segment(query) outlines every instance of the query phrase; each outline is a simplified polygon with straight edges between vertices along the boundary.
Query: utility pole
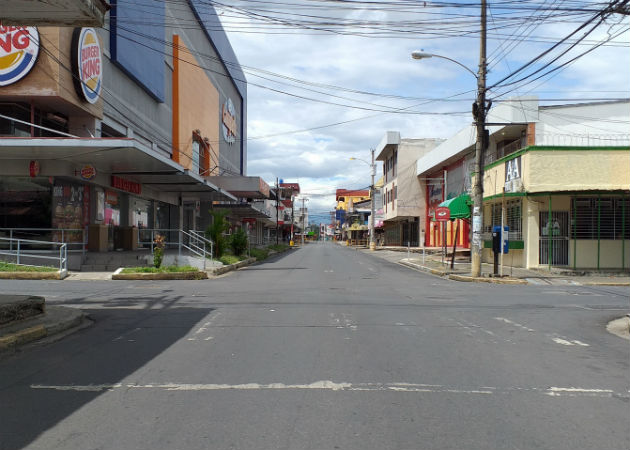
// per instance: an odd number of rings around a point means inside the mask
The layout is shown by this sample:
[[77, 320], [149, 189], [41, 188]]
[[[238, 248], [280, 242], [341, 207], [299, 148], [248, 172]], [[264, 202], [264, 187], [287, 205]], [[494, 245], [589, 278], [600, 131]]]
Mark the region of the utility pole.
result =
[[279, 181], [277, 177], [276, 179], [276, 245], [280, 244], [279, 243]]
[[303, 197], [302, 200], [302, 212], [301, 210], [302, 218], [302, 230], [301, 243], [303, 247], [304, 245], [305, 223], [305, 204], [306, 198]]
[[375, 162], [375, 150], [373, 147], [371, 150], [371, 205], [370, 228], [370, 236], [369, 247], [371, 251], [375, 251], [375, 242], [374, 238], [375, 232], [375, 173], [376, 169]]
[[478, 75], [478, 85], [477, 100], [473, 107], [473, 115], [475, 120], [477, 133], [476, 137], [475, 170], [476, 176], [473, 188], [473, 211], [472, 218], [473, 232], [471, 250], [471, 276], [476, 277], [481, 276], [481, 272], [483, 217], [483, 180], [484, 158], [485, 149], [487, 142], [485, 126], [486, 110], [486, 70], [487, 66], [486, 55], [486, 0], [481, 0], [481, 23], [480, 46], [480, 55]]

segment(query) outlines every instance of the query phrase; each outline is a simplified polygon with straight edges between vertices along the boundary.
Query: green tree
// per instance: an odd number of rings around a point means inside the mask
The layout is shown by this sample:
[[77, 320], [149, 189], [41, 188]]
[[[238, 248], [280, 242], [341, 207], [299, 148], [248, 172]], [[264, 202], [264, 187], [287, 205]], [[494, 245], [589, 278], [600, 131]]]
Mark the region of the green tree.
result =
[[242, 228], [238, 228], [233, 234], [231, 238], [230, 245], [232, 249], [234, 255], [238, 256], [244, 254], [247, 248], [248, 244], [248, 238], [246, 232]]
[[205, 232], [206, 237], [213, 242], [213, 255], [215, 258], [219, 258], [224, 254], [227, 244], [225, 236], [224, 238], [224, 233], [229, 230], [229, 223], [226, 218], [228, 214], [228, 210], [208, 210], [212, 217], [212, 224], [208, 226]]

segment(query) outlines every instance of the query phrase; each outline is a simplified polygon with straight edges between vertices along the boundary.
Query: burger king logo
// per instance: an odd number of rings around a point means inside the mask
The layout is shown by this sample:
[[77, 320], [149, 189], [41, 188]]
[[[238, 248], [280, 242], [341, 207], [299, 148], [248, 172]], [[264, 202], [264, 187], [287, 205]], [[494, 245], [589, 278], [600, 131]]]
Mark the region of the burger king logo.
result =
[[93, 28], [83, 28], [79, 29], [75, 29], [73, 37], [73, 52], [72, 59], [74, 76], [75, 88], [78, 94], [88, 102], [94, 104], [99, 99], [102, 87], [102, 68], [101, 49], [97, 35]]
[[39, 52], [39, 35], [36, 27], [0, 26], [0, 87], [10, 85], [18, 81], [27, 75], [36, 63]]
[[90, 164], [86, 164], [81, 168], [80, 173], [80, 177], [85, 180], [89, 181], [94, 179], [96, 177], [97, 171], [96, 173], [96, 168], [94, 166]]

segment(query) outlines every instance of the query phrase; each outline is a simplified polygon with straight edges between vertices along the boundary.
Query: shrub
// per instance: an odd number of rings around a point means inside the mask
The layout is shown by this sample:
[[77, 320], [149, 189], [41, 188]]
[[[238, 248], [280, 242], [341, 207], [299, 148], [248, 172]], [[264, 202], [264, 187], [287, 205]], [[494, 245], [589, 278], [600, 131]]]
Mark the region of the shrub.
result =
[[164, 251], [165, 243], [165, 236], [157, 234], [154, 240], [153, 262], [155, 268], [160, 268], [163, 260]]
[[270, 245], [267, 247], [271, 250], [279, 252], [286, 250], [289, 246], [285, 244], [272, 244], [274, 245]]
[[267, 249], [261, 248], [250, 248], [250, 253], [252, 257], [256, 258], [257, 261], [261, 261], [265, 259], [269, 256], [269, 252]]
[[226, 219], [228, 212], [225, 210], [210, 210], [213, 220], [211, 225], [208, 226], [205, 232], [206, 237], [213, 242], [213, 255], [215, 258], [219, 258], [224, 254], [226, 247], [226, 239], [223, 234], [229, 229], [229, 223]]
[[219, 261], [225, 265], [229, 265], [238, 263], [240, 260], [237, 256], [231, 255], [224, 255], [219, 258]]
[[235, 231], [231, 237], [230, 244], [233, 254], [238, 256], [244, 254], [248, 246], [248, 238], [246, 232], [241, 228]]

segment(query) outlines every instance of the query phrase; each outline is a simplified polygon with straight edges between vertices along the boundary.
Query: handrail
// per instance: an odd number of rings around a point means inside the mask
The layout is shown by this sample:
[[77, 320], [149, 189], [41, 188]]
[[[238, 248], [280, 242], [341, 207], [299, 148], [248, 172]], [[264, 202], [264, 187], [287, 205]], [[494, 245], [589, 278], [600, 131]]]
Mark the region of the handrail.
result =
[[190, 233], [196, 237], [196, 239], [200, 240], [210, 245], [210, 258], [211, 262], [213, 261], [214, 247], [214, 242], [211, 240], [205, 237], [205, 232], [196, 230], [190, 230]]
[[[179, 256], [181, 253], [182, 247], [187, 249], [193, 253], [203, 258], [203, 269], [206, 270], [206, 260], [207, 262], [206, 246], [205, 242], [200, 240], [197, 236], [183, 230], [179, 230], [180, 236]], [[188, 237], [188, 245], [185, 244], [183, 237]]]
[[[24, 258], [58, 261], [60, 277], [64, 277], [67, 273], [68, 269], [68, 248], [67, 243], [63, 243], [51, 241], [30, 240], [26, 239], [8, 238], [0, 237], [0, 241], [9, 241], [9, 250], [0, 250], [0, 255], [12, 256], [16, 258], [15, 264], [19, 265], [41, 267], [48, 267], [32, 264], [26, 264], [22, 262]], [[24, 250], [22, 247], [34, 244], [41, 244], [55, 246], [59, 246], [58, 256], [49, 256], [36, 254], [33, 252], [42, 252], [42, 250]], [[47, 252], [57, 253], [54, 248]], [[15, 245], [15, 251], [13, 243]]]
[[[177, 246], [179, 255], [182, 255], [182, 249], [186, 249], [196, 255], [203, 258], [204, 271], [206, 268], [208, 254], [206, 244], [210, 244], [210, 259], [212, 262], [213, 242], [203, 236], [200, 232], [192, 230], [186, 231], [179, 229], [158, 229], [138, 228], [138, 246], [150, 245], [151, 254], [153, 253], [155, 244], [155, 238], [159, 235], [165, 235], [171, 238], [173, 234], [177, 233], [177, 241], [165, 241], [165, 246]], [[150, 241], [142, 240], [141, 233], [150, 233]]]
[[[39, 240], [39, 244], [50, 244], [51, 242], [68, 244], [68, 246], [80, 246], [80, 249], [68, 251], [80, 251], [84, 259], [88, 241], [88, 232], [87, 227], [82, 229], [74, 228], [45, 228], [23, 227], [0, 227], [0, 233], [8, 232], [9, 239], [26, 239], [23, 237], [16, 238], [15, 235], [19, 233], [26, 234], [26, 232], [51, 233], [51, 240], [47, 241]], [[68, 241], [67, 238], [76, 233], [81, 233], [82, 238], [81, 241]], [[60, 240], [53, 239], [56, 232], [58, 237], [60, 232]], [[26, 238], [28, 241], [37, 242], [37, 240]], [[12, 250], [12, 242], [10, 242], [10, 250]]]

